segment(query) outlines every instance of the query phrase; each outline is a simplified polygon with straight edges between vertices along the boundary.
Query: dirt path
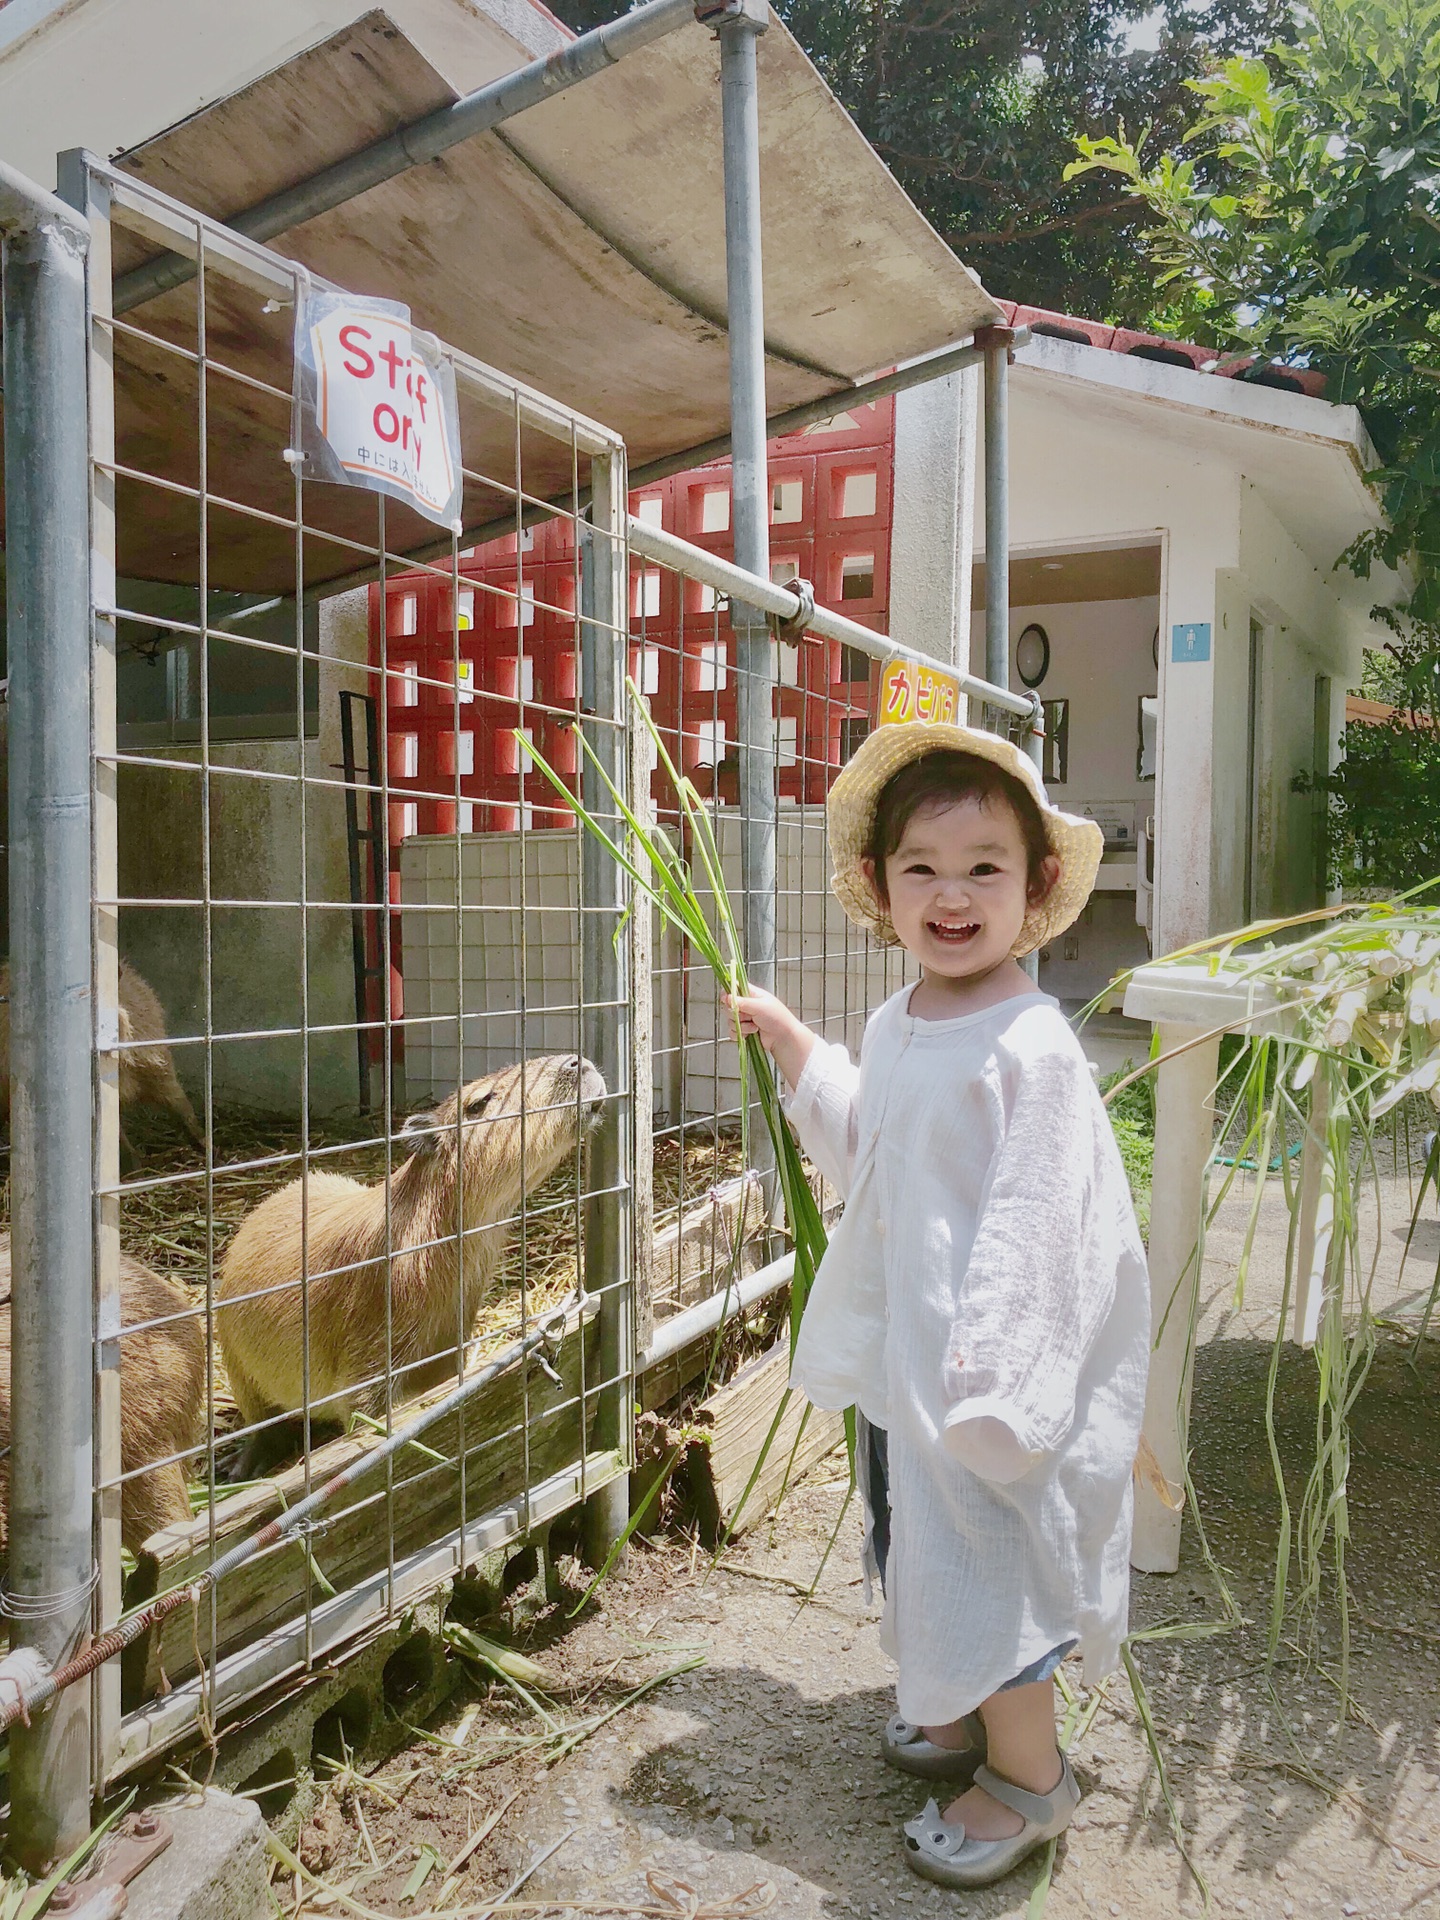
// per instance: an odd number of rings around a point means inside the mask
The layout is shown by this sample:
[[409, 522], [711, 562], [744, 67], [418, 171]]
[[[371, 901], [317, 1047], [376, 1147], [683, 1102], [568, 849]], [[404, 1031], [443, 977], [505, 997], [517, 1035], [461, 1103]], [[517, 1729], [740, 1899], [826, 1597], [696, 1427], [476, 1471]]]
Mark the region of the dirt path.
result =
[[[1025, 1915], [1036, 1876], [1031, 1864], [994, 1889], [962, 1899], [916, 1881], [900, 1860], [900, 1827], [926, 1796], [879, 1761], [876, 1736], [892, 1702], [890, 1670], [856, 1577], [857, 1521], [848, 1515], [812, 1602], [802, 1602], [844, 1501], [842, 1459], [833, 1456], [717, 1569], [682, 1540], [643, 1545], [572, 1625], [555, 1609], [527, 1644], [573, 1691], [556, 1695], [555, 1717], [572, 1726], [689, 1658], [701, 1663], [625, 1708], [551, 1766], [539, 1746], [503, 1758], [544, 1731], [534, 1714], [503, 1686], [471, 1694], [435, 1732], [461, 1747], [416, 1746], [359, 1793], [380, 1871], [351, 1889], [366, 1905], [424, 1914], [456, 1854], [513, 1792], [496, 1829], [457, 1871], [447, 1907], [478, 1913], [554, 1841], [563, 1842], [515, 1898], [668, 1910], [646, 1872], [685, 1883], [712, 1913], [760, 1881], [774, 1885], [774, 1912], [790, 1916]], [[1194, 1642], [1152, 1642], [1139, 1650], [1187, 1843], [1223, 1914], [1381, 1919], [1440, 1913], [1440, 1589], [1440, 1358], [1428, 1350], [1415, 1371], [1399, 1338], [1385, 1336], [1354, 1421], [1351, 1712], [1340, 1722], [1334, 1617], [1322, 1621], [1320, 1667], [1287, 1648], [1267, 1671], [1260, 1625]], [[1118, 1675], [1074, 1755], [1087, 1799], [1058, 1856], [1046, 1916], [1198, 1915], [1202, 1903], [1171, 1836], [1127, 1681]], [[1234, 1326], [1202, 1351], [1196, 1385], [1197, 1479], [1214, 1546], [1246, 1616], [1264, 1625], [1275, 1511], [1259, 1399], [1268, 1347]], [[1132, 1626], [1213, 1620], [1220, 1609], [1190, 1528], [1180, 1575], [1136, 1580]], [[343, 1885], [369, 1858], [350, 1799], [306, 1835], [307, 1856]], [[1298, 1463], [1311, 1417], [1308, 1358], [1290, 1351], [1279, 1391], [1281, 1445]], [[424, 1845], [442, 1864], [410, 1903], [397, 1898]]]
[[[302, 1839], [302, 1856], [371, 1911], [481, 1915], [554, 1844], [514, 1900], [743, 1920], [745, 1891], [759, 1885], [777, 1915], [892, 1920], [922, 1913], [1037, 1917], [1035, 1862], [994, 1889], [963, 1898], [928, 1887], [903, 1866], [900, 1830], [926, 1793], [879, 1762], [878, 1730], [893, 1707], [892, 1676], [857, 1578], [858, 1514], [846, 1513], [843, 1456], [832, 1456], [719, 1565], [681, 1537], [636, 1545], [625, 1568], [571, 1619], [581, 1588], [518, 1638], [556, 1678], [546, 1721], [506, 1685], [471, 1687], [432, 1734], [326, 1809]], [[1288, 1638], [1272, 1665], [1264, 1656], [1278, 1507], [1262, 1410], [1288, 1227], [1278, 1181], [1263, 1202], [1252, 1278], [1238, 1310], [1232, 1296], [1251, 1192], [1241, 1180], [1215, 1221], [1208, 1244], [1192, 1426], [1201, 1514], [1245, 1624], [1205, 1638], [1152, 1640], [1137, 1647], [1189, 1856], [1211, 1886], [1214, 1912], [1277, 1920], [1403, 1920], [1440, 1913], [1440, 1356], [1385, 1329], [1352, 1420], [1349, 1705], [1341, 1718], [1340, 1635], [1332, 1580], [1305, 1652]], [[1087, 1799], [1058, 1852], [1045, 1920], [1087, 1915], [1163, 1920], [1202, 1912], [1201, 1894], [1176, 1845], [1127, 1678], [1114, 1676], [1073, 1755]], [[1373, 1307], [1399, 1326], [1416, 1326], [1440, 1250], [1435, 1201], [1427, 1203], [1409, 1268], [1399, 1265], [1416, 1173], [1403, 1158], [1384, 1167]], [[1131, 1628], [1202, 1627], [1224, 1613], [1191, 1522], [1178, 1576], [1135, 1578]], [[1314, 1443], [1314, 1360], [1290, 1345], [1278, 1370], [1276, 1429], [1294, 1502]], [[839, 1521], [839, 1538], [809, 1602], [808, 1589]], [[403, 1888], [433, 1857], [434, 1870], [408, 1901]], [[1079, 1702], [1093, 1701], [1067, 1666]]]

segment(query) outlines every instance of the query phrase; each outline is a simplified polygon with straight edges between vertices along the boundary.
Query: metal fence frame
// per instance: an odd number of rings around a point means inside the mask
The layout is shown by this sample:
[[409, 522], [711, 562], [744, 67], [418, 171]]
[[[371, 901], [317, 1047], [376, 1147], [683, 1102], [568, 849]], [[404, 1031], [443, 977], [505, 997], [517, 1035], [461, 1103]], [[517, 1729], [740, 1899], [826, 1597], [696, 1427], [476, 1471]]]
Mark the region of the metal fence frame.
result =
[[[76, 1193], [89, 1190], [91, 1093], [90, 1066], [89, 486], [86, 465], [85, 223], [69, 208], [8, 169], [0, 168], [0, 236], [4, 269], [4, 360], [10, 766], [12, 1351], [7, 1595], [13, 1645], [32, 1648], [50, 1665], [65, 1657], [84, 1638], [91, 1612], [92, 1222]], [[80, 1689], [37, 1724], [15, 1729], [9, 1765], [16, 1845], [23, 1864], [32, 1868], [63, 1852], [89, 1829], [88, 1702]]]
[[[117, 214], [190, 266], [283, 299], [293, 297], [298, 270], [282, 256], [79, 152], [62, 158], [63, 206], [0, 173], [0, 234], [6, 245], [6, 456], [10, 472], [11, 668], [13, 943], [16, 989], [12, 1075], [17, 1088], [64, 1083], [68, 1097], [37, 1112], [16, 1101], [14, 1235], [17, 1300], [10, 1577], [19, 1630], [53, 1664], [120, 1619], [119, 1280], [119, 999], [118, 948], [114, 331], [110, 227]], [[580, 861], [584, 1048], [617, 1097], [592, 1148], [585, 1240], [585, 1283], [602, 1297], [602, 1416], [592, 1455], [339, 1596], [336, 1602], [125, 1717], [116, 1660], [11, 1742], [16, 1824], [34, 1861], [55, 1856], [88, 1827], [90, 1792], [112, 1784], [211, 1715], [330, 1653], [459, 1570], [475, 1554], [516, 1539], [581, 1499], [589, 1502], [592, 1546], [614, 1542], [627, 1520], [635, 1373], [675, 1348], [675, 1323], [652, 1338], [642, 1274], [648, 1253], [651, 1087], [648, 916], [635, 914], [617, 942], [628, 899], [620, 869], [588, 838]], [[766, 688], [774, 621], [796, 622], [876, 659], [934, 660], [770, 582], [768, 528], [755, 146], [754, 41], [765, 20], [751, 0], [728, 0], [720, 24], [726, 112], [727, 241], [733, 310], [742, 321], [732, 385], [738, 566], [628, 517], [624, 448], [617, 438], [457, 352], [457, 376], [507, 400], [590, 459], [589, 527], [579, 560], [583, 720], [604, 768], [639, 804], [649, 782], [625, 712], [630, 551], [706, 584], [728, 600], [746, 682], [739, 747], [746, 932], [754, 978], [774, 977], [775, 723]], [[993, 442], [987, 458], [991, 569], [986, 681], [952, 668], [966, 693], [1014, 717], [1039, 761], [1039, 701], [1005, 689], [998, 637], [1004, 630], [1004, 367], [1013, 337], [998, 329], [960, 357], [984, 358]], [[788, 1278], [783, 1261], [683, 1320], [688, 1338]], [[17, 738], [54, 746], [62, 683], [74, 707], [67, 746], [85, 757], [85, 781], [60, 759], [26, 762]], [[89, 634], [77, 629], [59, 591], [29, 610], [25, 583], [55, 583], [74, 599], [83, 573]], [[88, 393], [90, 483], [76, 495], [74, 425], [78, 393]], [[37, 465], [38, 425], [25, 425], [26, 376], [53, 448]], [[582, 787], [591, 810], [620, 832], [597, 772]], [[19, 1467], [44, 1460], [34, 1503], [15, 1504]], [[74, 1207], [75, 1168], [92, 1167], [93, 1214]], [[74, 965], [78, 900], [93, 1015]], [[84, 316], [78, 307], [78, 258], [89, 234]], [[94, 1484], [101, 1486], [92, 1595], [91, 1519]], [[517, 527], [544, 502], [517, 501]], [[84, 1349], [84, 1392], [76, 1392], [76, 1356]], [[78, 883], [74, 845], [88, 848]]]
[[[80, 152], [62, 159], [62, 189], [75, 211], [39, 193], [27, 199], [0, 177], [0, 230], [6, 242], [7, 459], [10, 463], [11, 696], [16, 996], [14, 1028], [16, 1333], [15, 1455], [35, 1499], [13, 1503], [9, 1589], [18, 1629], [54, 1666], [115, 1627], [121, 1615], [119, 1347], [120, 1182], [119, 1019], [116, 690], [116, 465], [110, 225], [118, 219], [210, 273], [290, 301], [300, 275], [292, 263]], [[459, 1528], [333, 1602], [135, 1713], [121, 1715], [119, 1660], [110, 1659], [33, 1725], [11, 1733], [15, 1827], [35, 1862], [56, 1856], [88, 1829], [91, 1797], [183, 1735], [195, 1721], [324, 1656], [474, 1561], [580, 1501], [590, 1503], [592, 1539], [611, 1542], [625, 1524], [635, 1360], [632, 1096], [646, 1035], [631, 1019], [630, 943], [615, 940], [628, 899], [622, 870], [588, 839], [582, 856], [583, 1044], [613, 1094], [590, 1150], [584, 1241], [584, 1286], [600, 1303], [600, 1379], [580, 1389], [600, 1410], [592, 1451], [491, 1514], [463, 1518]], [[626, 773], [625, 653], [626, 489], [624, 446], [616, 437], [460, 353], [446, 349], [460, 383], [516, 409], [517, 421], [565, 440], [588, 471], [589, 526], [580, 559], [587, 736], [623, 790]], [[68, 1095], [29, 1105], [26, 1092], [39, 1085]], [[63, 597], [84, 590], [86, 613], [78, 622]], [[213, 1237], [205, 1319], [213, 1339]], [[74, 1203], [80, 1181], [94, 1192], [93, 1212]], [[608, 809], [592, 780], [586, 796], [602, 818]], [[88, 481], [81, 438], [88, 394]], [[207, 956], [205, 1040], [212, 1038]], [[19, 396], [34, 393], [33, 426]], [[210, 763], [202, 726], [202, 787]], [[202, 517], [199, 588], [205, 601]], [[214, 1170], [207, 1154], [207, 1217]]]

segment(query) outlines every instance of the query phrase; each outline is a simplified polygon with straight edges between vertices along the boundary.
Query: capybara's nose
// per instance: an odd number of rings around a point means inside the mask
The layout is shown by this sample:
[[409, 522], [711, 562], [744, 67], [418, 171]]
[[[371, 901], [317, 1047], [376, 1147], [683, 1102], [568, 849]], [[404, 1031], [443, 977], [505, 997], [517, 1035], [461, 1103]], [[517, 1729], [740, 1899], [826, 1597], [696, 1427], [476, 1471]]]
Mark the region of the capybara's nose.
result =
[[589, 1106], [593, 1112], [598, 1112], [607, 1096], [606, 1082], [598, 1069], [588, 1060], [581, 1058], [575, 1062], [579, 1082], [578, 1091], [581, 1102]]

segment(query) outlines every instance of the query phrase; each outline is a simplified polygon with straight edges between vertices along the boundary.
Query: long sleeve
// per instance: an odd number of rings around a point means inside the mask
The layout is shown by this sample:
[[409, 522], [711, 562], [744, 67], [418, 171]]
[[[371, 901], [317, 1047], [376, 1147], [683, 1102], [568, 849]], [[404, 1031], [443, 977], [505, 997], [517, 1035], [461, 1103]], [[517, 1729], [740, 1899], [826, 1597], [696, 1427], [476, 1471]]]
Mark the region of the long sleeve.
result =
[[849, 1194], [858, 1142], [857, 1097], [860, 1073], [844, 1046], [818, 1039], [808, 1058], [796, 1089], [783, 1106], [804, 1148], [823, 1176], [846, 1198]]
[[1103, 1157], [1114, 1146], [1082, 1058], [1056, 1050], [1000, 1070], [994, 1095], [1007, 1110], [957, 1299], [955, 1321], [942, 1375], [947, 1399], [944, 1444], [964, 1465], [996, 1483], [1013, 1481], [1062, 1445], [1075, 1420], [1077, 1383], [1092, 1343], [1114, 1300], [1120, 1224]]

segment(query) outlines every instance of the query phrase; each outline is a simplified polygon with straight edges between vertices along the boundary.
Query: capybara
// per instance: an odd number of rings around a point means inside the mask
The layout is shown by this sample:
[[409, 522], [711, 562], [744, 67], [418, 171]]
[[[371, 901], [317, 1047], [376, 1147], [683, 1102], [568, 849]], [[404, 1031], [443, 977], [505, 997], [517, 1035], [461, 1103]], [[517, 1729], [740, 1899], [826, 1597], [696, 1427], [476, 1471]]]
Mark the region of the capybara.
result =
[[[134, 1553], [157, 1529], [189, 1520], [185, 1463], [169, 1457], [200, 1445], [205, 1401], [206, 1343], [203, 1325], [183, 1287], [122, 1254], [120, 1269], [121, 1320], [120, 1363], [121, 1471], [139, 1475], [122, 1483], [122, 1542]], [[0, 1235], [0, 1461], [0, 1549], [6, 1537], [10, 1464], [11, 1250], [9, 1233]], [[138, 1473], [149, 1461], [167, 1461], [149, 1473]]]
[[[148, 1044], [126, 1048], [118, 1054], [120, 1107], [147, 1106], [166, 1109], [178, 1119], [190, 1139], [204, 1152], [205, 1140], [190, 1102], [176, 1075], [163, 1010], [149, 983], [123, 959], [119, 964], [119, 1036], [122, 1042], [142, 1041]], [[10, 1107], [10, 968], [7, 963], [0, 971], [0, 1113], [8, 1125]]]
[[[454, 1370], [458, 1338], [469, 1336], [524, 1194], [553, 1173], [599, 1115], [607, 1088], [593, 1064], [573, 1055], [541, 1057], [476, 1080], [435, 1108], [409, 1118], [398, 1139], [409, 1152], [389, 1178], [390, 1354], [397, 1396], [424, 1392]], [[354, 1411], [375, 1412], [385, 1405], [387, 1182], [368, 1184], [314, 1169], [267, 1198], [243, 1221], [225, 1255], [217, 1289], [216, 1329], [232, 1391], [246, 1425], [302, 1412], [304, 1397], [302, 1334], [302, 1194], [308, 1193], [309, 1394], [312, 1424], [345, 1427]], [[253, 1435], [235, 1471], [245, 1478], [273, 1462], [277, 1435]], [[463, 1192], [463, 1260], [457, 1247], [457, 1188]]]

